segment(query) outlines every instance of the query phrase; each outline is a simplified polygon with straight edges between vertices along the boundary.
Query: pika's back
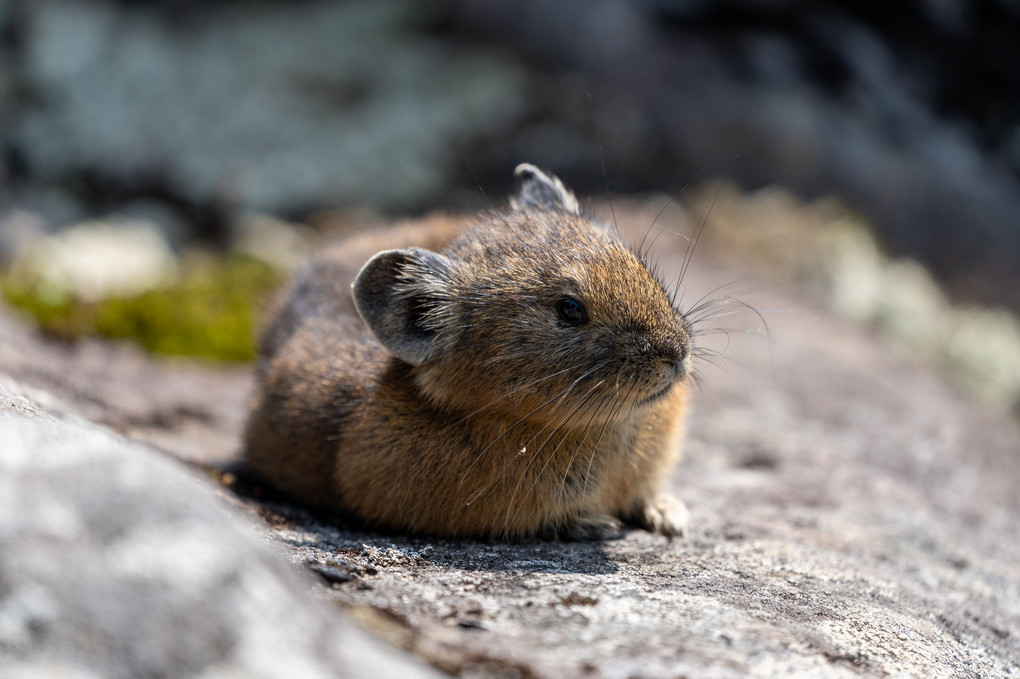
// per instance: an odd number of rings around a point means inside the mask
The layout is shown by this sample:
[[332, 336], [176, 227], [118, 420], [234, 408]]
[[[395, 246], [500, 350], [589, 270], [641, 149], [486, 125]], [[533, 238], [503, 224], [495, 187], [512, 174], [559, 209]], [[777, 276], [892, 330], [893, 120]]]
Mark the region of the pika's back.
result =
[[395, 249], [364, 237], [334, 247], [317, 257], [299, 276], [262, 337], [263, 357], [246, 442], [248, 462], [276, 485], [311, 504], [350, 511], [372, 522], [415, 531], [451, 535], [525, 535], [550, 531], [585, 534], [589, 525], [606, 526], [620, 519], [675, 533], [679, 522], [663, 522], [655, 503], [662, 475], [677, 455], [692, 351], [690, 328], [663, 285], [611, 229], [581, 217], [576, 199], [557, 179], [527, 164], [515, 172], [521, 183], [508, 211], [484, 213], [473, 220], [433, 220], [415, 228], [401, 227], [380, 237]]

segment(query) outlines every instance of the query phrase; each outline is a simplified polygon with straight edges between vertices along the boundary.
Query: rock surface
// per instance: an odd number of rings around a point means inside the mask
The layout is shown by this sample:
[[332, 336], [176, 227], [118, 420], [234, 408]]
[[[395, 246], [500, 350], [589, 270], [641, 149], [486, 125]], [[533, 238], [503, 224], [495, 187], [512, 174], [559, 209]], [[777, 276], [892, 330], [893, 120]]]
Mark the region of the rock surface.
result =
[[104, 425], [121, 434], [174, 454], [177, 458], [192, 462], [213, 463], [230, 459], [237, 453], [239, 431], [243, 422], [251, 377], [249, 369], [164, 359], [156, 362], [133, 344], [88, 340], [73, 345], [39, 337], [7, 312], [0, 319], [0, 373], [63, 400], [74, 413], [93, 422]]
[[[323, 520], [291, 506], [218, 492], [283, 550], [296, 569], [315, 574], [314, 596], [337, 604], [374, 633], [448, 673], [468, 677], [666, 677], [822, 676], [1013, 677], [1020, 673], [1020, 431], [1006, 414], [982, 411], [913, 359], [896, 354], [853, 325], [834, 319], [796, 292], [773, 287], [746, 298], [765, 313], [771, 333], [760, 333], [755, 314], [738, 314], [707, 323], [739, 328], [713, 347], [733, 341], [719, 369], [705, 366], [684, 460], [670, 485], [693, 510], [691, 534], [672, 541], [635, 530], [601, 543], [487, 543], [409, 538]], [[184, 620], [200, 631], [182, 660], [156, 634], [149, 647], [106, 645], [104, 661], [135, 671], [161, 661], [204, 662], [207, 668], [243, 654], [233, 623], [240, 619], [282, 629], [278, 648], [311, 655], [319, 666], [363, 646], [333, 614], [291, 584], [279, 565], [237, 535], [245, 522], [223, 518], [209, 491], [151, 453], [82, 424], [41, 421], [61, 409], [26, 388], [27, 399], [9, 397], [0, 424], [4, 463], [0, 601], [0, 653], [25, 662], [65, 657], [84, 631], [73, 622], [49, 635], [56, 612], [93, 601], [100, 635], [128, 624], [135, 604], [154, 598], [171, 616], [165, 635], [186, 634]], [[193, 460], [223, 460], [233, 452], [249, 381], [240, 373], [150, 361], [122, 347], [99, 344], [76, 348], [48, 345], [0, 315], [0, 356], [0, 370], [67, 399], [75, 410], [133, 436], [161, 440], [165, 452]], [[745, 279], [748, 271], [700, 249], [684, 281], [686, 305], [722, 284]], [[174, 402], [213, 416], [191, 423], [198, 435], [183, 437], [181, 420], [153, 418], [136, 430], [132, 413], [173, 411]], [[655, 244], [664, 271], [678, 272], [688, 241], [665, 232]], [[617, 209], [623, 229], [639, 237], [651, 218]], [[165, 577], [193, 581], [181, 590], [150, 586]], [[57, 425], [76, 433], [48, 438]], [[63, 496], [81, 509], [59, 510]]]
[[69, 415], [53, 398], [39, 406], [15, 383], [6, 379], [0, 383], [0, 676], [5, 677], [243, 677], [434, 677], [435, 672], [386, 650], [309, 593], [307, 587], [247, 523], [216, 500], [210, 483], [155, 452]]

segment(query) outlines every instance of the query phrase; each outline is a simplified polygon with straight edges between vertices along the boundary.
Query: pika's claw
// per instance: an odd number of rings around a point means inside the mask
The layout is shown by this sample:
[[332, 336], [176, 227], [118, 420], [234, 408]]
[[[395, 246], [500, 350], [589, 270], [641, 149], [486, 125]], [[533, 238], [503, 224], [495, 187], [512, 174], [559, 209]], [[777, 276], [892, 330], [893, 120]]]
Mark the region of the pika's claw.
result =
[[598, 540], [608, 538], [618, 533], [622, 528], [622, 523], [614, 517], [602, 514], [581, 516], [558, 531], [558, 536], [570, 540]]
[[682, 536], [690, 524], [690, 513], [684, 502], [670, 495], [662, 494], [650, 501], [638, 506], [632, 515], [632, 519], [635, 524], [644, 529], [667, 536]]

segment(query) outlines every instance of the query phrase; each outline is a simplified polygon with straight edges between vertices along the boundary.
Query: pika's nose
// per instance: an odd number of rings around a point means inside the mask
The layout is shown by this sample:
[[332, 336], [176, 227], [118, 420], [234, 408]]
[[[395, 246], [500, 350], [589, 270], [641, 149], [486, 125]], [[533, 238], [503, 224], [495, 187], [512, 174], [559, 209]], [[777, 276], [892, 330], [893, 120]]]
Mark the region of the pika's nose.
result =
[[690, 343], [682, 336], [668, 336], [649, 343], [646, 355], [669, 365], [674, 375], [678, 378], [686, 374], [690, 369], [690, 356], [691, 352]]
[[670, 333], [651, 338], [649, 344], [648, 353], [656, 358], [672, 363], [679, 363], [685, 360], [690, 353], [690, 342], [685, 336], [679, 333]]
[[676, 342], [669, 342], [662, 350], [661, 356], [665, 359], [673, 363], [678, 363], [684, 360], [688, 353], [682, 343]]
[[680, 360], [672, 364], [672, 367], [674, 378], [678, 380], [687, 376], [691, 371], [692, 364], [690, 352], [686, 352]]

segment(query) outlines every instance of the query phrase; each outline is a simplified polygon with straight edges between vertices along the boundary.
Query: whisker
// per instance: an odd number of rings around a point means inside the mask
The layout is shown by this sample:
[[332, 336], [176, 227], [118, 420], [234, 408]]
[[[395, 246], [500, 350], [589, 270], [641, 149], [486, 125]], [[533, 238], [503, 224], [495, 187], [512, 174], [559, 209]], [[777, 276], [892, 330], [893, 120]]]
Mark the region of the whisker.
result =
[[[703, 233], [708, 221], [708, 218], [722, 190], [722, 185], [720, 185], [712, 201], [699, 219], [685, 253], [675, 289], [679, 290], [682, 283], [685, 277], [700, 238]], [[682, 293], [679, 300], [682, 304]]]
[[[644, 261], [648, 252], [643, 249], [647, 238], [652, 229], [665, 211], [674, 201], [674, 197], [670, 197], [668, 201], [663, 206], [649, 225], [641, 241], [636, 250], [637, 257], [643, 261]], [[649, 246], [649, 251], [654, 244], [654, 240]], [[660, 229], [660, 234], [663, 232]]]
[[[582, 363], [559, 370], [553, 373], [523, 384], [487, 403], [475, 410], [468, 413], [454, 424], [459, 424], [493, 406], [523, 391], [562, 374], [583, 367]], [[558, 397], [554, 396], [548, 403]], [[583, 376], [577, 379], [583, 379]]]
[[[580, 506], [584, 506], [588, 486], [595, 455], [606, 431], [609, 423], [613, 421], [613, 417], [607, 418], [600, 431], [598, 436], [592, 446], [587, 469], [585, 475], [585, 480], [583, 485]], [[622, 400], [618, 399], [612, 404], [614, 408], [611, 412], [613, 416], [626, 403], [629, 402], [637, 386], [635, 381], [632, 385], [630, 390], [627, 394], [626, 398]], [[590, 422], [594, 420], [595, 413]], [[607, 397], [606, 402], [611, 401]]]
[[704, 303], [697, 308], [688, 311], [685, 317], [691, 325], [732, 313], [731, 309], [738, 308], [746, 312], [755, 308], [738, 299], [729, 297], [719, 297]]
[[746, 278], [728, 282], [718, 286], [706, 293], [693, 304], [691, 308], [687, 310], [686, 314], [696, 313], [706, 305], [710, 305], [716, 300], [735, 299], [737, 295], [748, 294], [753, 292], [757, 289], [753, 287], [734, 291], [732, 294], [722, 295], [712, 298], [711, 296], [725, 289], [738, 284], [747, 282], [750, 280]]
[[607, 200], [609, 202], [615, 233], [620, 236], [620, 231], [618, 225], [609, 185], [606, 168], [604, 151], [601, 138], [600, 129], [591, 94], [590, 92], [586, 92], [588, 99], [594, 125], [600, 160]]
[[[608, 365], [608, 360], [596, 366], [579, 377], [558, 393], [516, 421], [504, 430], [477, 453], [471, 463], [462, 472], [460, 488], [468, 477], [467, 473], [478, 460], [496, 443], [514, 429], [536, 413], [557, 401], [562, 401], [577, 384], [596, 371]], [[472, 502], [491, 486], [484, 487], [474, 496], [467, 503], [468, 505]], [[526, 442], [525, 446], [538, 436], [537, 434]], [[557, 372], [558, 375], [566, 370]], [[580, 366], [567, 369], [575, 369]]]
[[755, 371], [745, 363], [717, 351], [714, 355], [703, 355], [698, 357], [699, 361], [703, 361], [726, 372], [727, 374], [733, 376], [728, 367], [732, 365], [742, 369], [745, 373], [753, 375]]
[[[559, 514], [563, 500], [566, 495], [566, 482], [575, 459], [581, 449], [583, 443], [587, 436], [588, 430], [606, 403], [612, 402], [614, 395], [619, 393], [618, 385], [612, 394], [604, 394], [601, 399], [592, 411], [587, 423], [581, 428], [585, 431], [585, 435], [581, 440], [572, 453], [565, 466], [561, 479], [557, 501], [557, 514]], [[615, 420], [612, 414], [604, 423], [603, 428]]]
[[[513, 494], [508, 502], [504, 530], [508, 531], [511, 523], [516, 520], [523, 508], [524, 499], [516, 512], [511, 515], [517, 495], [530, 467], [539, 456], [546, 452], [545, 447], [576, 414], [581, 408], [586, 407], [588, 400], [595, 392], [597, 388], [603, 384], [605, 380], [601, 380], [592, 386], [579, 400], [578, 404], [559, 421], [542, 443], [538, 446], [534, 455], [529, 459], [528, 463], [518, 476], [518, 481]], [[525, 498], [532, 493], [555, 454], [565, 439], [565, 437], [552, 451], [545, 454], [545, 463], [539, 471], [531, 485]], [[529, 444], [549, 426], [548, 423], [528, 441]]]
[[505, 354], [487, 359], [481, 365], [490, 365], [504, 361], [511, 360], [515, 360], [525, 358], [535, 358], [541, 355], [539, 351], [528, 351], [512, 354]]
[[487, 195], [478, 178], [466, 152], [464, 158], [468, 166], [470, 173], [483, 197], [489, 205], [491, 213], [495, 214], [504, 224], [507, 227], [508, 231], [512, 231], [512, 228], [507, 220], [501, 211], [497, 211], [492, 202]]
[[772, 333], [761, 310], [754, 307], [746, 302], [732, 298], [719, 298], [717, 304], [705, 306], [692, 316], [684, 316], [693, 327], [700, 323], [717, 318], [749, 313], [753, 314], [757, 317], [771, 342]]

